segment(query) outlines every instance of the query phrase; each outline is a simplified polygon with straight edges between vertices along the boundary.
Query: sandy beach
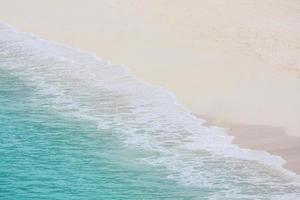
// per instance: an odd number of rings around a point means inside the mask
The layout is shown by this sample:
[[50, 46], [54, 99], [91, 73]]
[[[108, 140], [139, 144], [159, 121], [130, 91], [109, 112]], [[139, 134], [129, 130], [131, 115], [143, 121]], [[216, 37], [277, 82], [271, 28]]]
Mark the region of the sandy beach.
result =
[[0, 21], [10, 24], [18, 30], [33, 33], [48, 40], [66, 44], [90, 52], [94, 52], [100, 57], [113, 63], [126, 65], [132, 73], [150, 83], [161, 86], [174, 92], [177, 97], [178, 101], [198, 116], [208, 119], [209, 124], [229, 128], [228, 132], [235, 137], [234, 143], [246, 148], [264, 150], [283, 157], [287, 162], [286, 167], [291, 170], [300, 173], [300, 86], [300, 3], [296, 0], [279, 0], [247, 1], [232, 0], [228, 1], [194, 0], [182, 1], [176, 0], [146, 1], [130, 0], [126, 1], [108, 0], [74, 1], [68, 0], [58, 1], [46, 0], [42, 1], [36, 0], [19, 1], [15, 0], [0, 0]]

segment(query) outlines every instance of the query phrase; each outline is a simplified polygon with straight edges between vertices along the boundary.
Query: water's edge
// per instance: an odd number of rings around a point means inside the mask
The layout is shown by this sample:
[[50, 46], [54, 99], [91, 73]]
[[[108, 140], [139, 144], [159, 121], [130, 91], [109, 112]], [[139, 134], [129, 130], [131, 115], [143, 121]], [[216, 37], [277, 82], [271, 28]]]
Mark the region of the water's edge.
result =
[[[60, 43], [54, 41], [50, 41], [42, 38], [30, 32], [25, 32], [19, 31], [14, 27], [4, 22], [0, 21], [0, 25], [1, 24], [7, 27], [17, 34], [27, 35], [36, 39], [46, 44], [51, 45], [59, 46], [70, 50], [75, 51], [81, 54], [87, 54], [93, 57], [101, 62], [103, 62], [103, 60], [97, 56], [95, 52], [84, 51], [76, 47]], [[130, 73], [130, 76], [134, 77], [137, 81], [148, 86], [158, 88], [164, 92], [168, 93], [173, 99], [175, 104], [195, 118], [204, 126], [206, 125], [204, 125], [207, 120], [199, 117], [195, 115], [192, 111], [178, 103], [178, 101], [175, 94], [172, 92], [160, 86], [150, 84], [150, 83], [144, 81], [140, 78], [129, 72], [129, 68], [125, 65], [121, 64], [117, 64], [117, 66], [119, 66], [123, 68], [123, 69], [126, 73]], [[286, 160], [285, 160], [281, 157], [277, 155], [274, 155], [266, 151], [259, 151], [251, 149], [245, 149], [252, 151], [263, 152], [264, 154], [268, 154], [272, 156], [276, 156], [278, 162], [275, 166], [278, 170], [282, 171], [288, 175], [294, 176], [298, 176], [300, 179], [300, 176], [295, 173], [295, 172], [288, 170], [282, 166], [286, 164]], [[225, 127], [213, 126], [209, 126], [211, 127], [205, 126], [209, 128], [212, 127], [220, 130], [224, 130], [224, 134], [230, 139], [231, 143], [231, 145], [234, 138], [235, 137], [226, 131], [229, 130]], [[106, 63], [110, 65], [115, 65], [109, 60], [105, 60]], [[270, 163], [266, 162], [265, 164], [270, 164]], [[272, 163], [271, 165], [273, 165], [276, 163]]]

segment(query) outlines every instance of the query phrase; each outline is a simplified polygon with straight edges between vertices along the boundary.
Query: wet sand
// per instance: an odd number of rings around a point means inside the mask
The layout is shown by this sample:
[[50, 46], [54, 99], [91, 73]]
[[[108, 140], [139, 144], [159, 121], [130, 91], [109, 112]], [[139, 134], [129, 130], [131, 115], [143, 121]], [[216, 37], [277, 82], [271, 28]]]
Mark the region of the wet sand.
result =
[[207, 116], [199, 115], [195, 115], [207, 121], [203, 124], [206, 126], [213, 126], [226, 127], [227, 130], [227, 134], [234, 137], [233, 143], [243, 148], [258, 150], [266, 151], [272, 154], [277, 155], [281, 157], [286, 161], [285, 168], [294, 172], [300, 175], [300, 158], [299, 154], [300, 150], [300, 138], [292, 136], [287, 135], [283, 129], [279, 127], [275, 127], [262, 125], [246, 124], [226, 124], [214, 121], [213, 119]]
[[238, 144], [240, 147], [245, 148], [259, 150], [263, 150], [273, 154], [281, 156], [287, 162], [284, 166], [285, 168], [300, 174], [300, 159], [299, 155], [300, 149], [300, 138], [292, 136], [287, 135], [282, 128], [278, 127], [273, 127], [261, 125], [249, 125], [237, 124], [229, 126], [230, 131], [230, 135], [235, 137], [232, 143]]

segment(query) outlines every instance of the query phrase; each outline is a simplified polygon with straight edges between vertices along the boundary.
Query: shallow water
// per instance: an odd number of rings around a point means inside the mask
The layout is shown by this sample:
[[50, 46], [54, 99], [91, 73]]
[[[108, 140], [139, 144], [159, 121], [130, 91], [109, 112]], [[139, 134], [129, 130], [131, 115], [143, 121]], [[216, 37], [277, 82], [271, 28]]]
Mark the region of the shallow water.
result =
[[108, 63], [89, 54], [57, 44], [52, 44], [28, 34], [19, 33], [5, 25], [0, 25], [0, 195], [0, 199], [296, 199], [300, 197], [299, 178], [282, 169], [283, 159], [267, 153], [242, 149], [231, 143], [231, 139], [221, 128], [208, 128], [202, 125], [202, 122], [177, 103], [173, 95], [159, 87], [155, 87], [145, 83], [127, 73], [126, 68]]

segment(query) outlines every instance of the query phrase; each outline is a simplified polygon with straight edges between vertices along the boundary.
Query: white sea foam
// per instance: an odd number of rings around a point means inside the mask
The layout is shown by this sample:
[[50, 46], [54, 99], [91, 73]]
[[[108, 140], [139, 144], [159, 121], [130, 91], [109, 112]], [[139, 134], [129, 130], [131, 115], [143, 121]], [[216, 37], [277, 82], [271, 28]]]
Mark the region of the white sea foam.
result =
[[218, 127], [205, 127], [202, 120], [197, 118], [177, 102], [174, 94], [162, 88], [148, 84], [128, 73], [126, 67], [119, 65], [114, 65], [98, 58], [94, 55], [59, 44], [51, 43], [29, 34], [19, 33], [6, 25], [0, 24], [0, 55], [1, 63], [0, 67], [24, 79], [36, 89], [37, 94], [48, 97], [47, 106], [60, 111], [67, 115], [96, 122], [99, 129], [113, 129], [127, 147], [152, 153], [146, 157], [138, 159], [141, 161], [159, 167], [163, 167], [169, 171], [169, 178], [174, 179], [185, 185], [208, 188], [217, 187], [224, 188], [232, 193], [240, 194], [248, 188], [234, 189], [233, 185], [249, 183], [260, 186], [267, 185], [269, 190], [280, 191], [289, 189], [293, 192], [298, 191], [293, 181], [299, 178], [293, 173], [283, 169], [284, 159], [263, 151], [257, 151], [246, 149], [242, 149], [232, 143], [232, 137], [226, 134], [226, 130]]

